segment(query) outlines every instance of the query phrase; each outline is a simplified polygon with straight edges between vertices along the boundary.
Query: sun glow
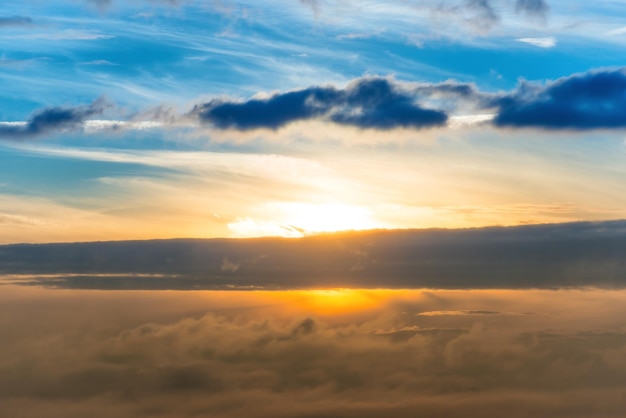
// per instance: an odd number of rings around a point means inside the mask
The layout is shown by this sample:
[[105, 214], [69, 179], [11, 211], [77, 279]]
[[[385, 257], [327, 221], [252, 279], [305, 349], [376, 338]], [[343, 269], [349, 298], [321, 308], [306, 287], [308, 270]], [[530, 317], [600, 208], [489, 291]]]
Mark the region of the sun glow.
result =
[[375, 221], [370, 210], [363, 206], [356, 206], [339, 203], [319, 204], [296, 202], [275, 202], [267, 205], [263, 214], [266, 219], [262, 220], [248, 218], [238, 219], [234, 222], [229, 223], [228, 227], [238, 236], [242, 237], [265, 236], [271, 235], [289, 237], [299, 237], [315, 233], [371, 229], [385, 227], [380, 223]]

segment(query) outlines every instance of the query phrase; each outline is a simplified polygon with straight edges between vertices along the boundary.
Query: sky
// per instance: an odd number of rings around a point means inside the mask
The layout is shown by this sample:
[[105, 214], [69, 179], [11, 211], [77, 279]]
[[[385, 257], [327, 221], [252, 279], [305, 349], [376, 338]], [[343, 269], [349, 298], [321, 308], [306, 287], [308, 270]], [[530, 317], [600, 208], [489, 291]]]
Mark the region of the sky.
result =
[[98, 418], [364, 418], [380, 416], [446, 418], [622, 418], [626, 409], [626, 128], [626, 2], [545, 0], [244, 0], [26, 0], [1, 4], [0, 19], [0, 417]]
[[349, 0], [199, 1], [119, 0], [47, 1], [30, 0], [5, 4], [0, 15], [0, 205], [1, 243], [82, 241], [190, 237], [301, 236], [324, 231], [382, 228], [451, 228], [624, 219], [626, 188], [623, 178], [626, 159], [626, 73], [622, 53], [626, 37], [626, 5], [618, 0], [599, 3], [534, 0], [353, 1]]

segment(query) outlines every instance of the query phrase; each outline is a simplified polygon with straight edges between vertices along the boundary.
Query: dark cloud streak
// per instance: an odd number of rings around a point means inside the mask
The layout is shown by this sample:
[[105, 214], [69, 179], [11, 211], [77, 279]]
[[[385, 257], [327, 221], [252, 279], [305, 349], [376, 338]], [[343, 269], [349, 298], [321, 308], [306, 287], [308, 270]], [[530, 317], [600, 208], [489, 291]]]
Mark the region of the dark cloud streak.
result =
[[74, 107], [51, 107], [43, 109], [35, 113], [25, 124], [17, 125], [0, 125], [0, 139], [24, 139], [39, 136], [61, 130], [70, 129], [74, 129], [80, 126], [88, 119], [93, 116], [102, 114], [105, 109], [110, 106], [104, 99], [100, 98], [89, 105]]
[[417, 129], [442, 125], [447, 121], [447, 115], [444, 111], [425, 108], [418, 104], [414, 96], [398, 84], [383, 78], [363, 78], [355, 81], [342, 90], [331, 86], [315, 87], [284, 93], [279, 93], [267, 99], [254, 99], [242, 102], [215, 100], [197, 106], [192, 112], [203, 122], [212, 124], [221, 129], [251, 130], [260, 128], [277, 129], [297, 121], [316, 119], [326, 119], [338, 124], [363, 128], [385, 130], [396, 128], [412, 128]]

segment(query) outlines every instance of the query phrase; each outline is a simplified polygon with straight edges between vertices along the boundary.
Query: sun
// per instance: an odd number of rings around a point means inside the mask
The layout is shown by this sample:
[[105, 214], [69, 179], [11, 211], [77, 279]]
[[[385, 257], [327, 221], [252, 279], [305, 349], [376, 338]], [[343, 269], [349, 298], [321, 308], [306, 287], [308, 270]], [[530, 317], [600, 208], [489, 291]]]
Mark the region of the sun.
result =
[[337, 203], [327, 204], [291, 203], [285, 205], [283, 209], [285, 213], [285, 223], [310, 233], [329, 232], [348, 230], [359, 230], [375, 228], [377, 223], [372, 219], [370, 210], [362, 206], [355, 206]]

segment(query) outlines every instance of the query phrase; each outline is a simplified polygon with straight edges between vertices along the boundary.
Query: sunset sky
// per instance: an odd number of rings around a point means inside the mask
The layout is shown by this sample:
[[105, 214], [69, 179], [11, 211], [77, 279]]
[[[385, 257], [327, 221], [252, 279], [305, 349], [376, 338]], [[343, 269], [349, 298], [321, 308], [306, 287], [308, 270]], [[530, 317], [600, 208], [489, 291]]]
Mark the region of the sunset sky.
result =
[[617, 219], [626, 217], [626, 117], [626, 72], [623, 68], [626, 39], [626, 7], [622, 1], [582, 2], [533, 0], [355, 1], [348, 0], [210, 1], [31, 0], [4, 4], [0, 16], [0, 219], [2, 243], [191, 237], [297, 236], [340, 229], [458, 227]]
[[624, 418], [626, 404], [626, 2], [545, 0], [25, 0], [1, 2], [0, 28], [0, 417], [19, 418]]

